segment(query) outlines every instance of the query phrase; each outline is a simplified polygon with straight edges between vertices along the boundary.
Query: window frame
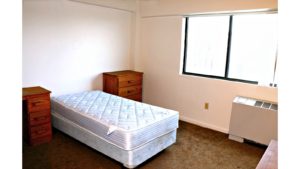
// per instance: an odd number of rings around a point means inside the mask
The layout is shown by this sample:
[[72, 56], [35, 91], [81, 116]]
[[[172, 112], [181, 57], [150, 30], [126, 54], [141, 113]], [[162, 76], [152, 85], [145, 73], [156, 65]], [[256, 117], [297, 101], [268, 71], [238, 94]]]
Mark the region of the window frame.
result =
[[[203, 77], [210, 78], [225, 80], [229, 81], [240, 82], [259, 85], [258, 84], [258, 81], [245, 80], [241, 79], [231, 78], [228, 77], [230, 61], [231, 42], [232, 36], [232, 25], [233, 17], [234, 15], [243, 14], [266, 14], [277, 13], [277, 11], [268, 11], [270, 12], [256, 13], [251, 12], [232, 14], [221, 14], [218, 16], [224, 15], [228, 15], [229, 17], [229, 24], [228, 37], [227, 46], [226, 59], [225, 72], [224, 76], [209, 75], [191, 72], [187, 72], [186, 69], [187, 52], [188, 38], [189, 17], [192, 17], [190, 16], [185, 16], [184, 44], [183, 59], [182, 74], [186, 75], [190, 75]], [[277, 87], [277, 84], [272, 84], [275, 82], [270, 82], [269, 86]], [[275, 67], [276, 69], [277, 60], [276, 58]], [[214, 16], [214, 14], [209, 14], [210, 16]]]

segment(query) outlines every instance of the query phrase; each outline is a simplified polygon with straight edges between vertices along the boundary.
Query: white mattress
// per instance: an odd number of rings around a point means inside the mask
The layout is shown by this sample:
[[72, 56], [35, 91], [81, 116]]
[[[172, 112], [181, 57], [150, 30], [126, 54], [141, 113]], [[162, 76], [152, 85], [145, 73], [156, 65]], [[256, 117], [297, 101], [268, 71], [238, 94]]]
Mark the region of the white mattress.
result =
[[100, 91], [86, 91], [86, 92], [64, 95], [56, 97], [51, 97], [51, 106], [52, 112], [55, 112], [72, 121], [80, 126], [89, 130], [108, 142], [124, 150], [131, 150], [139, 147], [153, 140], [178, 128], [178, 112], [172, 110], [159, 107], [123, 98]]

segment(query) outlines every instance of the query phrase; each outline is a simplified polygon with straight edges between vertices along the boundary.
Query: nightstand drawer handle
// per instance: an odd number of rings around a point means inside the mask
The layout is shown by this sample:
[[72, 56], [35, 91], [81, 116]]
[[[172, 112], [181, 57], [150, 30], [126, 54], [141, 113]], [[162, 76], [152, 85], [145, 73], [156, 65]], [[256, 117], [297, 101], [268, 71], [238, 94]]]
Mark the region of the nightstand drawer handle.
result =
[[34, 106], [37, 106], [43, 104], [43, 102], [41, 101], [35, 101], [37, 102], [32, 102], [33, 107]]
[[134, 81], [133, 80], [129, 80], [128, 83], [133, 83]]

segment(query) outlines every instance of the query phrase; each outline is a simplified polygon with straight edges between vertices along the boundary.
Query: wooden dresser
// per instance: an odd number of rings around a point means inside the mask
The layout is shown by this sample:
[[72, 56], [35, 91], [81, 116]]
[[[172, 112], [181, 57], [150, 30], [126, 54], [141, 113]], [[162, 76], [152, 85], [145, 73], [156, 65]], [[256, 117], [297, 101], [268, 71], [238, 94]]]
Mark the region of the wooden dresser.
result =
[[41, 87], [31, 87], [27, 88], [23, 88], [22, 98], [23, 102], [23, 138], [31, 145], [35, 145], [47, 142], [50, 142], [52, 137], [51, 119], [50, 112], [50, 95], [51, 91], [49, 91]]
[[278, 142], [275, 140], [271, 140], [271, 141], [268, 146], [268, 147], [263, 155], [263, 156], [260, 161], [256, 168], [257, 169], [277, 169], [278, 167]]
[[142, 101], [142, 89], [143, 73], [130, 70], [123, 70], [125, 71], [107, 72], [103, 73], [103, 91], [112, 94], [116, 95], [130, 99], [137, 101]]

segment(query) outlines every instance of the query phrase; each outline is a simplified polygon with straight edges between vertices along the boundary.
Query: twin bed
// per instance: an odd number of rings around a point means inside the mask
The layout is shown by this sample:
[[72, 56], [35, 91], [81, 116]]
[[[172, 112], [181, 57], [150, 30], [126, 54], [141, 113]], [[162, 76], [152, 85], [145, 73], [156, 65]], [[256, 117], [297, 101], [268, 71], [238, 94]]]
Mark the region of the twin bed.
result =
[[176, 142], [176, 133], [178, 126], [178, 121], [179, 115], [177, 111], [171, 110], [131, 100], [110, 94], [100, 91], [86, 91], [86, 92], [64, 95], [51, 98], [51, 106], [52, 122], [54, 127], [76, 139], [110, 157], [120, 162], [127, 168], [133, 168], [142, 163], [159, 152]]

